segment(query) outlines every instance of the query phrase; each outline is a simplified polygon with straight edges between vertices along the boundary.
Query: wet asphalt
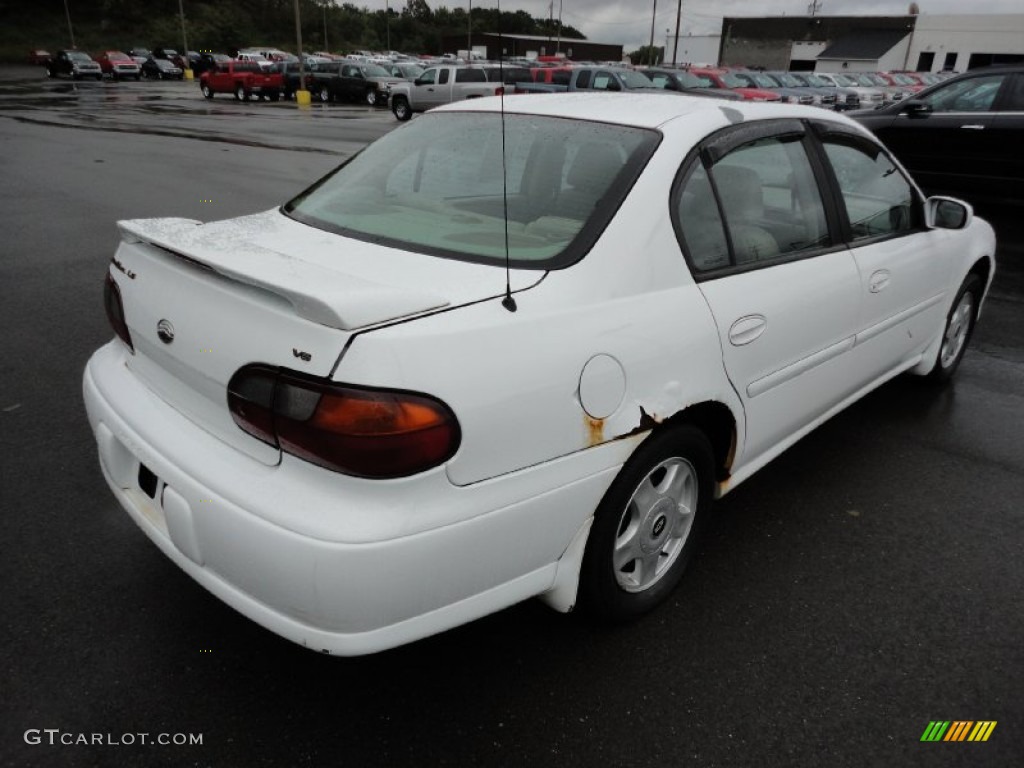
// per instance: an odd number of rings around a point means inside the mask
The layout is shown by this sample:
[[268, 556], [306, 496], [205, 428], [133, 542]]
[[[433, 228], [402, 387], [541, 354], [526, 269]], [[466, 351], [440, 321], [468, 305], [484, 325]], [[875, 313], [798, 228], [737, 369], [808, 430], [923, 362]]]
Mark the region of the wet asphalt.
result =
[[[687, 577], [669, 604], [635, 624], [607, 629], [527, 603], [433, 638], [369, 658], [322, 657], [278, 638], [211, 597], [161, 555], [114, 502], [101, 478], [79, 388], [87, 356], [112, 336], [102, 309], [102, 279], [117, 240], [114, 221], [151, 215], [219, 219], [277, 206], [396, 122], [386, 110], [336, 105], [300, 111], [290, 104], [237, 104], [226, 96], [207, 103], [192, 83], [78, 84], [47, 80], [31, 67], [0, 69], [0, 315], [3, 343], [0, 361], [0, 595], [0, 763], [16, 766], [1016, 766], [1024, 756], [1024, 233], [1019, 212], [991, 211], [1001, 238], [999, 277], [956, 381], [939, 390], [898, 378], [821, 427], [719, 503]], [[995, 720], [998, 724], [986, 743], [922, 743], [919, 738], [932, 720]], [[139, 733], [203, 734], [201, 746], [139, 745]], [[45, 728], [78, 737], [102, 734], [106, 745], [48, 745]]]

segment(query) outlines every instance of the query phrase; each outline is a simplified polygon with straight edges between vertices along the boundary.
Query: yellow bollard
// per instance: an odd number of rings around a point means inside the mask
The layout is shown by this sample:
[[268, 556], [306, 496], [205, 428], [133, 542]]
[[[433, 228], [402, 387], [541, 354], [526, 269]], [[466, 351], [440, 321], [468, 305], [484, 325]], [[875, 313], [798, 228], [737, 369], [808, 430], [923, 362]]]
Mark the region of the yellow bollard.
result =
[[296, 104], [300, 107], [309, 107], [311, 104], [311, 92], [307, 90], [297, 90], [295, 93]]
[[185, 68], [183, 72], [184, 76], [184, 80], [189, 81], [194, 81], [194, 71], [190, 68]]

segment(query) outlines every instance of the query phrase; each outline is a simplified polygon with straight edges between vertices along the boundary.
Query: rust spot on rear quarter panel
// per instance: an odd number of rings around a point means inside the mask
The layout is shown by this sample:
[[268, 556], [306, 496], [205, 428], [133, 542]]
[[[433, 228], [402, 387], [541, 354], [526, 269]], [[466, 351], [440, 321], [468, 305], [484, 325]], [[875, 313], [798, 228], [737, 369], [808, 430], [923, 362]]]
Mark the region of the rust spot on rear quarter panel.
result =
[[587, 430], [588, 440], [588, 446], [595, 446], [604, 442], [604, 419], [600, 419], [594, 418], [584, 413], [584, 424]]

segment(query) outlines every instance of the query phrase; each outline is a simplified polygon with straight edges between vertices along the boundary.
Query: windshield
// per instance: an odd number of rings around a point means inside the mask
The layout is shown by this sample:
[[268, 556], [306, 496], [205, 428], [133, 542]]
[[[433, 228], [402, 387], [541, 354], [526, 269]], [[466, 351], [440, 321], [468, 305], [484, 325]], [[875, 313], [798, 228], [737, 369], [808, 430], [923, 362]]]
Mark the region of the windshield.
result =
[[369, 65], [361, 67], [364, 76], [368, 78], [373, 77], [390, 77], [389, 73], [382, 67], [375, 65]]
[[857, 80], [850, 76], [837, 74], [832, 76], [838, 85], [846, 87], [859, 86], [860, 84]]
[[802, 76], [811, 86], [818, 87], [835, 87], [834, 83], [831, 82], [826, 79], [814, 74], [803, 74]]
[[[432, 255], [495, 265], [505, 265], [507, 235], [509, 263], [517, 268], [548, 269], [573, 263], [584, 255], [603, 230], [659, 142], [660, 133], [643, 129], [530, 115], [504, 114], [504, 137], [500, 113], [451, 113], [427, 114], [385, 136], [286, 205], [283, 211], [300, 222], [342, 235]], [[503, 147], [506, 182], [502, 183]], [[507, 223], [504, 195], [507, 191]]]
[[79, 61], [92, 61], [92, 59], [86, 54], [82, 52], [74, 51], [70, 51], [67, 55], [69, 59]]

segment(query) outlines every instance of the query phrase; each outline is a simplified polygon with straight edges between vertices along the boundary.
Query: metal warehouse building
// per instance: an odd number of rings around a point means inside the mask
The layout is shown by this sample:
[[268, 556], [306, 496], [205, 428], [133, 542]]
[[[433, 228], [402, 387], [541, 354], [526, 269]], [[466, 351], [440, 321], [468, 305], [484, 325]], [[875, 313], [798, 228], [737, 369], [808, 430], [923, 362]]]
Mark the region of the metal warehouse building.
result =
[[901, 16], [836, 16], [728, 17], [723, 19], [719, 58], [720, 64], [785, 70], [854, 71], [909, 70], [937, 72], [942, 70], [963, 71], [985, 65], [1024, 61], [1024, 14], [998, 15], [973, 14], [936, 16], [910, 14]]
[[[561, 38], [560, 40], [543, 36], [504, 34], [500, 37], [495, 33], [473, 33], [471, 41], [473, 48], [477, 50], [486, 48], [486, 58], [490, 60], [498, 60], [503, 52], [506, 57], [517, 56], [531, 57], [563, 55], [567, 58], [579, 61], [621, 61], [623, 57], [623, 45], [598, 43], [580, 39]], [[465, 49], [468, 41], [467, 35], [444, 36], [442, 41], [443, 49], [449, 51]]]

